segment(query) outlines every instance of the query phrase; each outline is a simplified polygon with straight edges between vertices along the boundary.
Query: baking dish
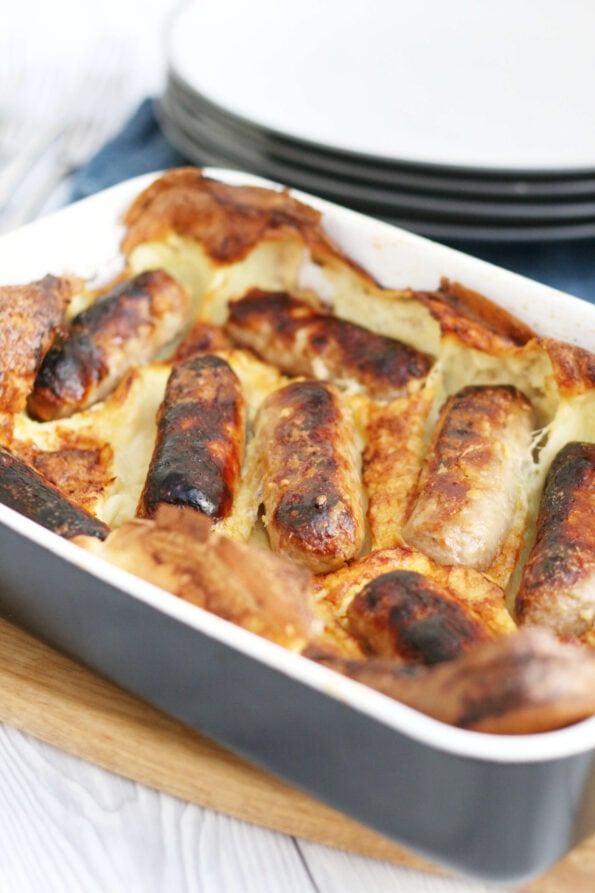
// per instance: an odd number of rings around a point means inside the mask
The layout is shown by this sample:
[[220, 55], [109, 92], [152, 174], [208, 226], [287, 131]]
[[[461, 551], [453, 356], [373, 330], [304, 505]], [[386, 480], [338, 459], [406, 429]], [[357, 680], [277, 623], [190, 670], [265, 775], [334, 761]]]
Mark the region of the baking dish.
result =
[[[510, 882], [533, 876], [555, 862], [577, 840], [594, 829], [592, 751], [595, 735], [595, 719], [556, 732], [511, 737], [480, 734], [446, 726], [314, 663], [260, 639], [111, 566], [0, 505], [1, 605], [6, 614], [49, 642], [137, 694], [273, 772], [436, 862], [481, 878]], [[391, 227], [306, 196], [297, 196], [323, 211], [325, 228], [344, 250], [385, 285], [433, 288], [444, 274], [490, 296], [540, 332], [590, 348], [594, 342], [595, 307]], [[119, 267], [120, 214], [152, 178], [143, 176], [4, 237], [0, 242], [0, 282], [21, 282], [64, 271], [108, 280]], [[209, 171], [209, 175], [231, 183], [264, 182], [240, 173]]]

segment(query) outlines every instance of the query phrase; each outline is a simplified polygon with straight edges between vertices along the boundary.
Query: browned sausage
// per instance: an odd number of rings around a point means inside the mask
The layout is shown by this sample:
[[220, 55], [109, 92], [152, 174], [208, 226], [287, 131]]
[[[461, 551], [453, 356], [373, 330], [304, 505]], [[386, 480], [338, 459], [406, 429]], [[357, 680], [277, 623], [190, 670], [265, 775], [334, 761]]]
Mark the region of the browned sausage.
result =
[[412, 381], [423, 378], [429, 372], [432, 362], [430, 357], [394, 339], [375, 333], [357, 325], [316, 309], [306, 302], [284, 293], [271, 293], [255, 289], [242, 298], [230, 304], [227, 331], [238, 344], [252, 349], [263, 359], [276, 365], [289, 374], [353, 383], [367, 391], [372, 396], [391, 399], [401, 394]]
[[581, 636], [595, 626], [595, 443], [571, 442], [559, 452], [552, 463], [545, 481], [537, 522], [536, 541], [524, 569], [520, 587], [516, 597], [516, 610], [521, 623], [547, 626], [563, 636]]
[[350, 629], [372, 653], [386, 657], [396, 657], [429, 665], [453, 659], [478, 642], [493, 638], [469, 607], [461, 602], [445, 587], [423, 574], [405, 570], [395, 570], [373, 579], [355, 596], [346, 613]]
[[353, 420], [335, 388], [324, 382], [305, 381], [293, 383], [274, 392], [265, 401], [258, 415], [256, 431], [262, 456], [264, 519], [272, 549], [286, 554], [316, 573], [322, 573], [339, 567], [359, 553], [364, 539], [364, 518]]
[[148, 361], [180, 334], [189, 321], [190, 299], [185, 290], [168, 274], [160, 270], [153, 270], [141, 274], [120, 284], [77, 316], [64, 337], [58, 337], [46, 355], [37, 375], [28, 403], [29, 412], [35, 419], [46, 420], [66, 417], [103, 399], [111, 392], [129, 369]]
[[68, 501], [59, 490], [47, 481], [34, 469], [4, 447], [0, 447], [0, 502], [46, 528], [68, 539], [80, 535], [94, 536], [103, 539], [109, 534], [110, 528], [86, 511]]
[[417, 496], [403, 532], [405, 541], [443, 564], [459, 564], [485, 571], [493, 561], [514, 520], [520, 502], [524, 501], [523, 477], [530, 460], [531, 432], [535, 417], [530, 403], [520, 392], [509, 386], [466, 387], [449, 399], [443, 408], [420, 477]]
[[157, 439], [139, 509], [140, 516], [152, 517], [160, 503], [191, 506], [218, 521], [231, 511], [235, 489], [240, 475], [245, 436], [245, 408], [239, 380], [226, 361], [216, 355], [197, 355], [174, 367], [170, 375], [159, 414]]

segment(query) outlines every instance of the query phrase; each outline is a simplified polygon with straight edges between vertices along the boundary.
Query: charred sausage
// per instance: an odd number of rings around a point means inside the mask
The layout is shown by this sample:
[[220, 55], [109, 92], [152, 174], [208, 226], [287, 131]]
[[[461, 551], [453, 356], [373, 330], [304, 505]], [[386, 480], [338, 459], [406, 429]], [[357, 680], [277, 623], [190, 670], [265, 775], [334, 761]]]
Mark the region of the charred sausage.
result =
[[263, 359], [276, 365], [289, 374], [325, 379], [329, 378], [347, 385], [354, 384], [376, 398], [391, 399], [404, 392], [409, 384], [426, 376], [432, 364], [430, 357], [399, 341], [379, 334], [315, 308], [306, 302], [284, 293], [271, 293], [255, 289], [241, 299], [231, 303], [226, 329], [238, 344], [253, 350]]
[[13, 509], [35, 522], [67, 539], [80, 535], [85, 535], [105, 539], [111, 530], [108, 526], [83, 509], [75, 505], [65, 498], [58, 489], [43, 478], [40, 474], [21, 459], [4, 447], [0, 447], [0, 503]]
[[239, 380], [226, 361], [215, 355], [197, 355], [174, 367], [170, 375], [159, 414], [157, 440], [140, 503], [139, 516], [152, 517], [160, 503], [189, 506], [217, 520], [226, 516], [231, 509], [235, 489], [240, 475], [245, 435], [245, 408]]
[[58, 337], [46, 355], [37, 375], [28, 402], [29, 413], [35, 418], [43, 421], [66, 417], [103, 399], [112, 391], [130, 368], [147, 362], [182, 332], [189, 320], [190, 300], [185, 290], [168, 274], [160, 270], [153, 270], [141, 274], [120, 284], [74, 318], [64, 337]]
[[413, 507], [404, 528], [404, 540], [443, 564], [459, 564], [485, 570], [490, 566], [514, 520], [520, 501], [524, 500], [523, 475], [530, 459], [531, 433], [534, 422], [533, 410], [525, 396], [510, 386], [472, 386], [463, 389], [448, 400], [441, 412], [421, 474]]
[[261, 407], [257, 420], [256, 435], [259, 439], [262, 459], [263, 499], [265, 511], [264, 521], [273, 550], [287, 555], [319, 574], [336, 568], [358, 555], [364, 539], [364, 518], [353, 420], [335, 388], [324, 382], [303, 381], [292, 383], [270, 395]]
[[429, 665], [453, 659], [475, 644], [493, 638], [468, 606], [461, 602], [444, 586], [422, 574], [406, 570], [395, 570], [373, 579], [355, 596], [346, 613], [350, 629], [373, 654], [388, 657], [399, 657], [405, 660]]
[[536, 540], [524, 569], [519, 590], [516, 597], [516, 610], [520, 623], [546, 626], [563, 636], [581, 636], [595, 625], [595, 444], [583, 442], [571, 442], [559, 451], [548, 471], [542, 495], [537, 522]]

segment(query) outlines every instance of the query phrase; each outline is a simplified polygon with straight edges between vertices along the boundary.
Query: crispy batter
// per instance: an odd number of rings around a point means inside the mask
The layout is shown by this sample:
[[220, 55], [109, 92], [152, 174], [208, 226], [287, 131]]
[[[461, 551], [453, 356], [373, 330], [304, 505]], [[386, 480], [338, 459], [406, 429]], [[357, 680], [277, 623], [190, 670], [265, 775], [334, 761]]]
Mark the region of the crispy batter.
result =
[[93, 512], [97, 499], [114, 480], [111, 472], [112, 450], [109, 444], [83, 446], [84, 439], [76, 445], [66, 446], [54, 451], [45, 451], [35, 450], [31, 458], [31, 463], [49, 482], [53, 484], [73, 503]]
[[55, 336], [64, 325], [67, 306], [74, 293], [83, 287], [83, 281], [73, 277], [57, 277], [49, 275], [39, 281], [24, 285], [0, 287], [0, 411], [15, 413], [24, 409], [38, 369]]
[[179, 345], [171, 359], [173, 364], [182, 362], [196, 354], [224, 351], [231, 347], [231, 343], [223, 328], [210, 323], [199, 320], [193, 324], [192, 328]]
[[430, 716], [449, 724], [472, 730], [498, 734], [529, 734], [561, 728], [595, 714], [595, 654], [584, 648], [561, 644], [546, 630], [527, 629], [510, 636], [474, 647], [458, 658], [431, 668], [413, 667], [384, 659], [346, 660], [313, 648], [305, 652], [307, 656]]
[[387, 404], [373, 405], [369, 411], [366, 433], [366, 444], [363, 455], [363, 481], [368, 500], [367, 516], [369, 525], [372, 549], [381, 549], [403, 544], [402, 530], [409, 510], [412, 495], [421, 468], [424, 446], [424, 427], [432, 405], [432, 391], [427, 388], [422, 391], [400, 398]]
[[52, 442], [41, 447], [29, 440], [13, 439], [7, 444], [12, 452], [42, 475], [44, 479], [54, 485], [68, 500], [94, 514], [98, 500], [113, 482], [113, 450], [111, 444], [87, 430], [69, 430], [56, 425]]
[[574, 442], [566, 445], [556, 456], [547, 475], [538, 515], [536, 541], [524, 569], [520, 588], [516, 597], [516, 610], [520, 623], [545, 626], [566, 637], [580, 637], [595, 631], [595, 444]]
[[522, 346], [534, 338], [535, 334], [529, 327], [486, 297], [460, 284], [443, 278], [437, 292], [415, 292], [416, 297], [427, 307], [434, 318], [439, 322], [443, 334], [455, 334], [461, 342], [488, 352], [497, 352], [508, 349], [513, 345]]
[[595, 354], [577, 346], [549, 338], [541, 338], [538, 343], [546, 350], [551, 362], [558, 390], [563, 395], [575, 395], [584, 393], [595, 388]]
[[335, 384], [359, 388], [376, 398], [392, 399], [403, 393], [405, 389], [425, 378], [433, 363], [430, 357], [399, 341], [370, 331], [362, 327], [336, 317], [327, 310], [318, 308], [285, 292], [268, 292], [253, 288], [242, 298], [230, 303], [226, 329], [239, 345], [250, 348], [266, 361], [276, 365], [288, 374], [309, 376], [321, 379], [331, 378]]
[[103, 539], [109, 532], [109, 528], [84, 509], [75, 505], [66, 498], [60, 490], [48, 481], [36, 470], [6, 448], [0, 446], [0, 503], [4, 504], [44, 527], [68, 539], [81, 535]]
[[375, 283], [370, 274], [345, 255], [323, 230], [319, 212], [293, 198], [287, 190], [274, 190], [251, 186], [230, 186], [203, 176], [197, 168], [181, 168], [167, 172], [139, 195], [128, 210], [123, 221], [127, 229], [122, 245], [123, 252], [128, 255], [140, 243], [164, 240], [172, 233], [193, 238], [202, 245], [209, 256], [219, 263], [231, 263], [244, 259], [254, 246], [267, 241], [299, 240], [310, 250], [314, 258], [337, 259], [355, 271], [366, 281]]
[[312, 599], [311, 576], [305, 568], [299, 568], [287, 559], [234, 541], [213, 531], [207, 517], [189, 509], [163, 505], [157, 511], [154, 520], [134, 519], [112, 533], [104, 543], [99, 544], [85, 537], [77, 538], [78, 544], [122, 568], [135, 574], [177, 596], [292, 650], [300, 650], [321, 632], [321, 624], [315, 616]]

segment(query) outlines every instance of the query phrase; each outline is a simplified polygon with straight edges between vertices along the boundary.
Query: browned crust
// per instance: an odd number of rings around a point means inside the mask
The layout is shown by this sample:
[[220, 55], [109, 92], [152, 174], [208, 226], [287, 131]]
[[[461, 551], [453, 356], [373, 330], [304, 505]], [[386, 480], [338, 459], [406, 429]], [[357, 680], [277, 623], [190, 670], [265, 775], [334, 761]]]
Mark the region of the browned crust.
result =
[[313, 648], [306, 655], [425, 714], [449, 724], [467, 729], [498, 734], [531, 734], [563, 727], [595, 714], [595, 654], [584, 648], [561, 644], [546, 630], [527, 629], [512, 635], [473, 647], [456, 659], [430, 668], [408, 666], [384, 659], [346, 660]]
[[186, 505], [218, 521], [229, 514], [240, 475], [245, 436], [245, 408], [239, 380], [225, 360], [212, 354], [194, 356], [182, 363], [174, 366], [169, 377], [157, 421], [157, 437], [138, 511], [140, 517], [152, 517], [160, 504]]
[[8, 506], [33, 521], [63, 537], [70, 539], [78, 535], [85, 535], [102, 539], [108, 535], [109, 528], [84, 509], [71, 503], [60, 490], [48, 481], [37, 471], [7, 449], [0, 446], [0, 503]]
[[264, 518], [272, 548], [289, 556], [318, 573], [334, 569], [357, 555], [363, 543], [364, 523], [361, 490], [355, 455], [355, 428], [336, 388], [324, 382], [302, 381], [290, 384], [272, 394], [262, 406], [258, 416], [256, 434], [260, 447], [262, 462]]
[[[285, 292], [269, 292], [253, 288], [242, 298], [230, 303], [227, 330], [240, 345], [251, 348], [265, 360], [276, 364], [288, 374], [330, 378], [339, 386], [341, 382], [356, 383], [374, 397], [390, 400], [400, 394], [409, 385], [426, 377], [433, 363], [432, 358], [395, 339], [384, 336], [333, 315]], [[326, 374], [317, 374], [317, 364], [321, 360]]]
[[539, 345], [545, 349], [550, 359], [558, 389], [561, 395], [577, 395], [595, 389], [595, 353], [574, 345], [551, 338], [539, 338]]
[[415, 297], [423, 303], [440, 325], [443, 334], [453, 333], [464, 343], [472, 347], [489, 352], [510, 351], [511, 346], [522, 346], [535, 337], [535, 332], [507, 311], [483, 295], [447, 278], [442, 278], [439, 289], [434, 292], [414, 292]]
[[545, 482], [537, 522], [536, 541], [524, 569], [515, 604], [519, 622], [547, 626], [562, 636], [582, 636], [595, 626], [595, 443], [571, 442], [561, 449], [552, 463]]
[[214, 324], [198, 320], [194, 323], [190, 331], [178, 346], [170, 361], [173, 364], [180, 363], [197, 354], [218, 352], [226, 350], [231, 347], [231, 342], [223, 328]]
[[[62, 444], [58, 449], [47, 451], [30, 448], [28, 461], [48, 481], [56, 486], [68, 500], [92, 513], [98, 499], [113, 482], [112, 465], [113, 451], [109, 444], [89, 441], [78, 432], [74, 434], [64, 432], [61, 438]], [[13, 448], [22, 458], [26, 458], [16, 444], [12, 444]]]
[[349, 605], [346, 616], [349, 628], [364, 644], [370, 653], [386, 657], [399, 657], [406, 661], [430, 665], [455, 658], [479, 642], [487, 641], [491, 638], [486, 629], [465, 603], [461, 603], [447, 587], [428, 576], [407, 570], [393, 570], [372, 580], [358, 593]]
[[299, 240], [309, 248], [314, 258], [338, 258], [365, 280], [376, 284], [370, 274], [341, 252], [338, 247], [323, 231], [319, 212], [293, 198], [287, 190], [275, 190], [252, 186], [232, 186], [204, 177], [200, 169], [188, 167], [169, 171], [153, 183], [138, 196], [125, 214], [123, 222], [128, 229], [122, 243], [122, 250], [127, 256], [140, 243], [165, 240], [172, 233], [197, 240], [213, 260], [224, 264], [240, 261], [258, 244], [266, 241]]
[[73, 277], [57, 277], [49, 275], [38, 281], [22, 285], [0, 287], [0, 411], [15, 413], [24, 409], [38, 369], [56, 334], [64, 325], [67, 306], [77, 289], [82, 289], [83, 281]]
[[307, 570], [282, 557], [236, 542], [213, 531], [209, 519], [189, 509], [163, 505], [158, 510], [153, 520], [134, 519], [112, 533], [104, 543], [98, 544], [83, 536], [76, 541], [79, 545], [181, 598], [255, 633], [293, 650], [299, 650], [319, 635], [321, 628], [313, 610], [311, 576]]
[[374, 405], [370, 408], [366, 430], [366, 443], [363, 455], [363, 481], [368, 500], [367, 513], [372, 549], [381, 549], [403, 544], [402, 531], [421, 467], [424, 447], [424, 427], [433, 402], [429, 388], [386, 404]]

